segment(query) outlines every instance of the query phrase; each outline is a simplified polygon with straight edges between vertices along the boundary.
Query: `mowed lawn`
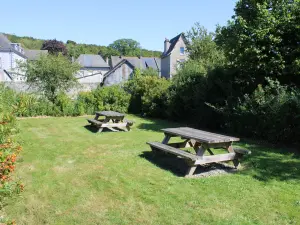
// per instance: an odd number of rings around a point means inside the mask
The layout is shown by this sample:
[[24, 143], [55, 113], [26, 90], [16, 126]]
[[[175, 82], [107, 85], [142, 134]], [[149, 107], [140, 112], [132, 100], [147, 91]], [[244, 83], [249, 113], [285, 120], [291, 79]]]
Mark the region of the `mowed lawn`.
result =
[[48, 224], [175, 224], [300, 224], [300, 159], [299, 155], [291, 153], [286, 149], [274, 149], [260, 146], [249, 141], [238, 143], [242, 146], [252, 151], [252, 155], [243, 160], [243, 170], [234, 174], [202, 178], [183, 178], [180, 171], [168, 164], [168, 159], [161, 160], [153, 156], [146, 141], [162, 141], [163, 135], [159, 129], [169, 127], [176, 127], [176, 124], [160, 120], [151, 120], [143, 119], [133, 116], [127, 116], [132, 120], [136, 121], [131, 132], [115, 132], [94, 133], [85, 127], [87, 123], [84, 117], [72, 118], [57, 118], [23, 119], [19, 121], [21, 132], [18, 136], [24, 148], [18, 163], [15, 177], [21, 179], [25, 185], [25, 190], [21, 195], [9, 201], [5, 208], [8, 217], [16, 220], [18, 224], [29, 224], [33, 225]]

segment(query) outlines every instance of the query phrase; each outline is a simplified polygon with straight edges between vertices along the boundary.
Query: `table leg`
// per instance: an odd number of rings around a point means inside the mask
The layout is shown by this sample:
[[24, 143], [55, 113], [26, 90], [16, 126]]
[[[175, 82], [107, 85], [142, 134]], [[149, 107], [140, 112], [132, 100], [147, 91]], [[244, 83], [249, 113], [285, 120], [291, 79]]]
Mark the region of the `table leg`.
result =
[[188, 165], [190, 166], [187, 171], [185, 177], [188, 177], [193, 175], [197, 167], [196, 165]]
[[[238, 156], [237, 158], [237, 154], [236, 157], [232, 160], [235, 168], [238, 168], [240, 166], [240, 162]], [[230, 145], [226, 146], [227, 151], [230, 153], [235, 153], [232, 146], [232, 142]]]
[[[103, 127], [99, 127], [98, 132], [99, 133], [103, 131]], [[103, 123], [106, 123], [110, 120], [106, 118], [105, 118], [103, 121]]]
[[162, 144], [168, 144], [168, 143], [170, 139], [172, 137], [166, 134], [165, 135], [165, 136], [162, 142]]
[[199, 156], [203, 157], [204, 153], [205, 153], [206, 147], [197, 142], [194, 146], [194, 150], [196, 151], [196, 155]]

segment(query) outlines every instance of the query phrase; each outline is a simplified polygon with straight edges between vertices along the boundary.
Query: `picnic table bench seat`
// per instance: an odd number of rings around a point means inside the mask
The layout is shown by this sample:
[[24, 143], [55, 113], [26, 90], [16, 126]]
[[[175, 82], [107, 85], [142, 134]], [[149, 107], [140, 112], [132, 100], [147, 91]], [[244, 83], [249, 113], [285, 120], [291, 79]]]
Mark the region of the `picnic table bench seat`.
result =
[[99, 126], [103, 124], [104, 123], [98, 120], [92, 119], [87, 119], [89, 123], [96, 125], [100, 125]]
[[190, 153], [168, 145], [160, 143], [161, 142], [147, 142], [147, 144], [149, 144], [153, 150], [159, 149], [165, 152], [171, 153], [178, 156], [194, 161], [196, 161], [199, 157], [195, 155]]
[[251, 151], [244, 149], [236, 147], [233, 147], [234, 152], [238, 154], [245, 155], [250, 155], [251, 153]]

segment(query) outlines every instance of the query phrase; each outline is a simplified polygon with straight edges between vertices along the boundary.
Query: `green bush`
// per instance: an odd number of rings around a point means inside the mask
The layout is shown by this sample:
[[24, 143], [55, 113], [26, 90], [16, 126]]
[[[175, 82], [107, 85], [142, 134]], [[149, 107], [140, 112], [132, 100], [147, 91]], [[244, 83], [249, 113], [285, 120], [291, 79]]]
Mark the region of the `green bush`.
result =
[[122, 87], [116, 85], [112, 86], [99, 88], [93, 91], [93, 93], [95, 100], [95, 110], [101, 110], [99, 111], [105, 110], [109, 110], [121, 112], [125, 112], [124, 113], [128, 111], [130, 96]]
[[136, 76], [125, 84], [125, 88], [131, 95], [130, 106], [129, 111], [133, 113], [140, 113], [144, 115], [159, 117], [166, 117], [167, 99], [167, 91], [170, 85], [170, 81], [160, 78], [157, 76]]
[[76, 102], [75, 109], [78, 115], [90, 114], [94, 114], [95, 113], [96, 103], [96, 99], [94, 95], [94, 92], [80, 92], [77, 98]]
[[267, 79], [268, 85], [265, 86], [259, 85], [253, 94], [249, 95], [245, 95], [241, 101], [237, 105], [233, 106], [228, 105], [221, 110], [226, 114], [228, 123], [226, 124], [226, 128], [233, 132], [246, 136], [256, 137], [260, 139], [266, 139], [271, 142], [275, 143], [282, 142], [294, 143], [299, 142], [298, 138], [300, 134], [300, 94], [299, 90], [290, 89], [286, 86], [282, 86], [278, 81]]

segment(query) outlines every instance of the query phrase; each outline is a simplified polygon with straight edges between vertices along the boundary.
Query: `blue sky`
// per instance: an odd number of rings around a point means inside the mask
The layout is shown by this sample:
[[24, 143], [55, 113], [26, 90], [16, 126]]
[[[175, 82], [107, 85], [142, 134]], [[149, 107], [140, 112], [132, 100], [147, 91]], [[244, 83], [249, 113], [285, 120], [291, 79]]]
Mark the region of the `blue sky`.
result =
[[225, 25], [234, 13], [235, 0], [153, 0], [149, 1], [135, 0], [87, 0], [83, 1], [73, 0], [17, 0], [13, 1], [5, 1], [1, 2], [1, 8], [11, 10], [1, 10], [1, 21], [0, 32], [11, 33], [21, 36], [31, 36], [36, 38], [49, 39], [56, 39], [64, 41], [69, 39], [81, 43], [107, 45], [120, 38], [131, 38], [140, 42], [142, 47], [153, 50], [162, 50], [165, 37], [171, 38], [182, 32], [188, 31], [195, 22], [199, 22], [209, 30], [214, 31], [216, 24]]

